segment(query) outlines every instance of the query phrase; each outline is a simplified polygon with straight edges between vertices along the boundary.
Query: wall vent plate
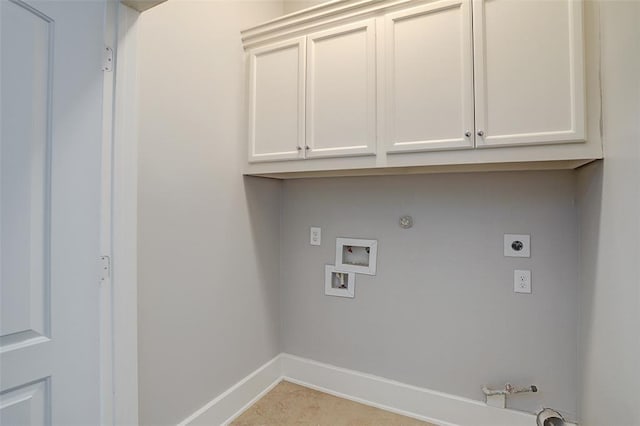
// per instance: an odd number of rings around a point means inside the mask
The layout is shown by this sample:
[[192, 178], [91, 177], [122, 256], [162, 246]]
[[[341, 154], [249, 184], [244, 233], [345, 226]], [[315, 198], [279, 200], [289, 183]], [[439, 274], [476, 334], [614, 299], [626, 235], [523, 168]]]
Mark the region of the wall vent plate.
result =
[[504, 257], [521, 257], [530, 258], [530, 235], [526, 234], [504, 234]]

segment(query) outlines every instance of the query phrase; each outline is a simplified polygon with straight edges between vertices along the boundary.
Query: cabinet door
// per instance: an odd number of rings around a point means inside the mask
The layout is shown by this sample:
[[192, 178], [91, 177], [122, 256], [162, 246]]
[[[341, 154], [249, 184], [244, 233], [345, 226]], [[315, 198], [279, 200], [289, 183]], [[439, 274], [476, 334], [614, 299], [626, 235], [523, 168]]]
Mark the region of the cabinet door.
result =
[[249, 51], [249, 162], [284, 160], [302, 158], [302, 148], [304, 144], [304, 115], [305, 95], [304, 86], [305, 64], [305, 37], [275, 44]]
[[473, 0], [474, 7], [473, 16], [476, 110], [476, 145], [480, 147], [525, 145], [585, 141], [585, 115], [582, 16], [582, 2], [574, 0], [533, 1], [492, 0]]
[[385, 15], [385, 40], [386, 144], [388, 153], [402, 152], [470, 148], [474, 147], [473, 98], [473, 76], [471, 14], [470, 0], [445, 0]]
[[313, 34], [308, 36], [307, 81], [306, 157], [311, 158], [375, 154], [376, 122], [375, 96], [376, 84], [375, 39], [375, 20], [371, 19]]

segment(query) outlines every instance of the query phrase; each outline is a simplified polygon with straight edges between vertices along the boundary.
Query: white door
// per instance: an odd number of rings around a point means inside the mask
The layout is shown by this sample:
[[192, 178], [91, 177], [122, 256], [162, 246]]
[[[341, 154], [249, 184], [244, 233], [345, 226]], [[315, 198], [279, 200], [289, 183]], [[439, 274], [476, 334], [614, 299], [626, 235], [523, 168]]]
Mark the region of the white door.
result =
[[100, 205], [101, 201], [102, 67], [104, 1], [40, 1], [0, 0], [1, 85], [0, 206], [0, 425], [95, 425], [100, 423], [100, 389], [99, 306], [96, 262], [99, 255]]
[[305, 91], [305, 54], [306, 40], [304, 36], [295, 39], [277, 43], [249, 51], [249, 162], [284, 160], [303, 158]]
[[306, 158], [360, 155], [375, 155], [376, 137], [376, 94], [375, 19], [371, 19], [351, 24], [313, 34], [308, 36], [307, 65]]
[[388, 153], [451, 149], [474, 148], [473, 76], [471, 10], [470, 0], [443, 0], [385, 15], [385, 79], [387, 111], [385, 124], [387, 133], [386, 144]]
[[481, 147], [526, 145], [545, 143], [581, 142], [585, 140], [585, 119], [582, 6], [582, 1], [572, 0], [534, 0], [524, 1], [502, 0], [473, 0], [474, 6], [473, 18], [476, 110], [476, 146]]

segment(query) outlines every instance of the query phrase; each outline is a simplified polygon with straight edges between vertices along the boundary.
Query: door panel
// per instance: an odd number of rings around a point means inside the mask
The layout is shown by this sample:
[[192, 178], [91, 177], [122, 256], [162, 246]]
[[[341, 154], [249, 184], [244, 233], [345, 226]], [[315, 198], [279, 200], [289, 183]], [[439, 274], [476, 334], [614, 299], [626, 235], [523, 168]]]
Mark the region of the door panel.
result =
[[102, 99], [105, 2], [99, 0], [82, 2], [2, 0], [0, 4], [1, 99], [0, 188], [0, 416], [1, 424], [38, 425], [48, 424], [83, 425], [100, 423], [100, 393], [99, 298], [96, 262], [100, 254], [99, 240], [101, 195]]
[[20, 425], [44, 425], [49, 423], [49, 412], [48, 408], [49, 390], [48, 379], [44, 379], [35, 383], [22, 386], [16, 389], [3, 393], [0, 397], [0, 424], [9, 426]]
[[572, 0], [542, 1], [474, 0], [474, 40], [477, 146], [482, 147], [584, 141], [585, 131], [584, 78], [582, 20], [582, 2]]
[[387, 129], [387, 151], [391, 153], [448, 149], [472, 148], [474, 144], [473, 133], [473, 74], [470, 0], [445, 0], [390, 14], [385, 17], [385, 72], [387, 111], [385, 124]]
[[3, 2], [1, 39], [12, 42], [2, 42], [2, 108], [1, 197], [0, 202], [2, 206], [1, 219], [2, 240], [0, 250], [2, 254], [0, 316], [0, 342], [2, 346], [24, 343], [40, 337], [49, 337], [49, 249], [48, 202], [50, 195], [47, 183], [50, 179], [49, 171], [51, 130], [49, 115], [50, 98], [53, 67], [51, 54], [53, 23], [49, 18], [22, 4]]
[[376, 124], [376, 101], [375, 20], [371, 19], [308, 36], [306, 143], [308, 147], [306, 154], [308, 158], [375, 154]]
[[304, 144], [304, 101], [305, 37], [278, 43], [254, 50], [249, 53], [250, 78], [249, 139], [249, 162], [295, 159], [302, 157], [301, 149]]

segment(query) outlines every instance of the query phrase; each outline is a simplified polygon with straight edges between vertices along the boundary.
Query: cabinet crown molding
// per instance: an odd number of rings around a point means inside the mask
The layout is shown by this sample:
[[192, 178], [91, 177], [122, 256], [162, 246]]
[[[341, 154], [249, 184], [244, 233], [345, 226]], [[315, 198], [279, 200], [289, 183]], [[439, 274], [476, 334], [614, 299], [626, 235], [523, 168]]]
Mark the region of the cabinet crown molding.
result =
[[241, 31], [243, 45], [246, 50], [268, 43], [293, 37], [328, 24], [335, 24], [377, 14], [391, 8], [411, 4], [418, 5], [434, 1], [398, 0], [333, 0], [277, 18]]

